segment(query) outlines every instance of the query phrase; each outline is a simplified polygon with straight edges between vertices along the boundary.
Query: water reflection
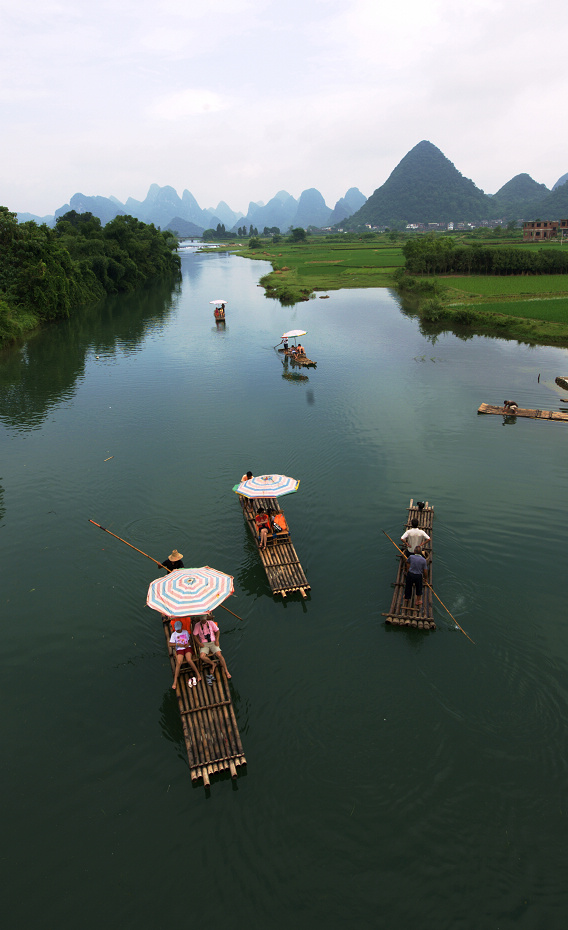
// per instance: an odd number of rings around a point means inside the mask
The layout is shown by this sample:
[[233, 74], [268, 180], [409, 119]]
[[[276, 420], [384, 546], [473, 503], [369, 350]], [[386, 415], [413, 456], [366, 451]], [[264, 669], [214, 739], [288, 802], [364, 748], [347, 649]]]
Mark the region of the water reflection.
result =
[[290, 370], [290, 357], [285, 354], [281, 359], [283, 369], [282, 378], [288, 381], [298, 383], [304, 383], [309, 381], [309, 376], [302, 374], [299, 372]]
[[120, 351], [124, 356], [137, 352], [148, 331], [164, 324], [173, 309], [181, 291], [181, 284], [163, 281], [132, 294], [110, 297], [97, 304], [76, 310], [70, 319], [54, 324], [29, 338], [19, 351], [12, 347], [3, 353], [0, 369], [0, 421], [9, 427], [28, 430], [40, 428], [49, 411], [63, 400], [73, 398], [78, 380], [84, 376], [86, 356], [90, 352], [107, 357]]

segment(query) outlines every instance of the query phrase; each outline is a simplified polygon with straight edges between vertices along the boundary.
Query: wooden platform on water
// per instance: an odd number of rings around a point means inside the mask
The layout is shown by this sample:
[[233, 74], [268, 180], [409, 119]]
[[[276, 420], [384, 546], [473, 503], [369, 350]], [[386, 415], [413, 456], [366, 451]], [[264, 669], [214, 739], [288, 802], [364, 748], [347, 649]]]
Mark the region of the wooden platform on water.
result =
[[560, 411], [550, 411], [535, 409], [530, 409], [518, 408], [515, 413], [507, 412], [503, 406], [498, 406], [482, 403], [478, 410], [478, 414], [492, 414], [510, 417], [520, 417], [536, 419], [568, 421], [568, 414]]
[[[432, 593], [429, 587], [423, 586], [422, 604], [421, 608], [417, 608], [415, 604], [416, 595], [414, 589], [409, 608], [403, 608], [405, 579], [406, 573], [404, 568], [405, 562], [403, 557], [397, 555], [398, 567], [392, 600], [389, 612], [383, 614], [386, 623], [395, 626], [417, 628], [423, 630], [435, 630], [436, 626], [433, 616]], [[426, 501], [422, 510], [410, 499], [407, 520], [400, 535], [410, 528], [412, 519], [417, 518], [419, 527], [432, 538], [424, 543], [423, 550], [427, 553], [428, 569], [428, 583], [432, 585], [432, 563], [433, 523], [434, 509]], [[393, 540], [402, 549], [401, 538]]]
[[298, 356], [290, 355], [290, 361], [292, 365], [295, 365], [307, 367], [316, 367], [318, 363], [305, 356]]
[[[237, 778], [237, 767], [247, 765], [236, 720], [228, 680], [222, 667], [218, 664], [213, 687], [207, 685], [203, 669], [199, 670], [203, 680], [190, 689], [187, 684], [188, 677], [193, 676], [193, 670], [183, 662], [178, 681], [176, 693], [192, 781], [197, 781], [201, 778], [205, 787], [209, 786], [211, 775], [229, 772], [232, 778]], [[176, 659], [169, 642], [172, 631], [172, 623], [168, 620], [163, 623], [173, 676], [175, 671]]]
[[298, 592], [305, 598], [310, 586], [291, 540], [288, 527], [286, 532], [269, 536], [266, 550], [260, 548], [255, 518], [259, 508], [272, 509], [274, 518], [283, 513], [277, 498], [249, 499], [239, 495], [239, 498], [247, 524], [257, 547], [273, 595], [280, 595], [285, 598], [290, 593]]

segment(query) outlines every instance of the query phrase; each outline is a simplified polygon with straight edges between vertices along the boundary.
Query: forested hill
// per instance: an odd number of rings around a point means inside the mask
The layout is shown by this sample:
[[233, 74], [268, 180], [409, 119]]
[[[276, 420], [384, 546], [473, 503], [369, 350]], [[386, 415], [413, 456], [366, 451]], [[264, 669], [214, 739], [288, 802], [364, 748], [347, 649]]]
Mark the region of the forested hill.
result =
[[5, 207], [0, 207], [0, 343], [13, 340], [41, 323], [69, 316], [74, 308], [99, 299], [104, 296], [133, 290], [152, 278], [179, 275], [180, 259], [176, 252], [177, 240], [171, 232], [163, 232], [130, 216], [118, 216], [103, 227], [99, 219], [89, 213], [81, 214], [71, 211], [60, 218], [54, 229], [31, 222], [18, 224], [16, 216]]
[[375, 226], [399, 226], [411, 223], [441, 223], [499, 218], [498, 209], [492, 199], [461, 174], [439, 149], [428, 141], [422, 141], [407, 153], [391, 174], [385, 183], [372, 194], [362, 208], [350, 217], [349, 226], [368, 224]]

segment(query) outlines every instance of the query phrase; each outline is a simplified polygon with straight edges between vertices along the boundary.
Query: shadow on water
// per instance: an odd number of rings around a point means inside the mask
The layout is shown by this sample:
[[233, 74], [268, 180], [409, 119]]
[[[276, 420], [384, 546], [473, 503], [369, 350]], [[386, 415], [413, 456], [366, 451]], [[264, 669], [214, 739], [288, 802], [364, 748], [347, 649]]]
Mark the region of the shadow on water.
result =
[[70, 318], [40, 331], [28, 339], [18, 351], [11, 347], [2, 354], [0, 369], [0, 419], [6, 426], [22, 429], [35, 429], [41, 426], [51, 408], [65, 399], [73, 396], [77, 382], [84, 374], [86, 357], [89, 352], [108, 355], [119, 349], [125, 354], [137, 349], [144, 339], [149, 329], [165, 322], [175, 306], [181, 285], [177, 282], [162, 281], [131, 294], [110, 297], [94, 305], [77, 309]]

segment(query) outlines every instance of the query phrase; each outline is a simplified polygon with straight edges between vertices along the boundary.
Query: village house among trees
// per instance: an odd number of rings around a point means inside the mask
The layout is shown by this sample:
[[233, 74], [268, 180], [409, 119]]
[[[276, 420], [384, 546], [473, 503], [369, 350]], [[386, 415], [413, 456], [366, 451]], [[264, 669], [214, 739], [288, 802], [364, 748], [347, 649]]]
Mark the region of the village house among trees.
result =
[[560, 238], [568, 237], [568, 219], [563, 219], [559, 221], [535, 221], [523, 223], [523, 241], [539, 241], [558, 238], [558, 232], [560, 229]]

